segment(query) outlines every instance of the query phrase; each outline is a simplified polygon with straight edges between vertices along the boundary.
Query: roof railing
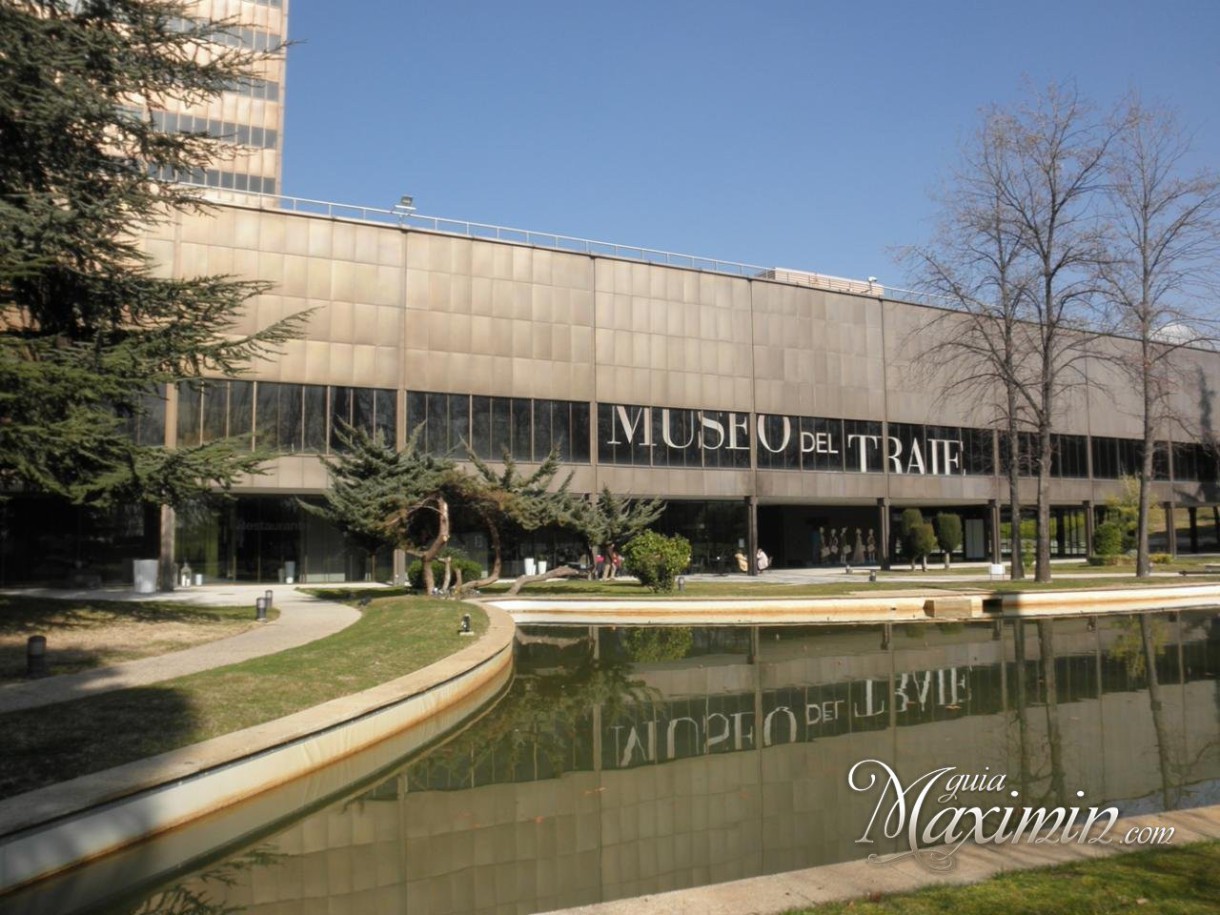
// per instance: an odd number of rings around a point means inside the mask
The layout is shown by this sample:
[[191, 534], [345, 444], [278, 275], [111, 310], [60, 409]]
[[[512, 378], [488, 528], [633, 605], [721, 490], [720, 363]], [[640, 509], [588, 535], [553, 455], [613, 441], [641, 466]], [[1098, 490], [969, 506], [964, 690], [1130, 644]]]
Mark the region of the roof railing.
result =
[[462, 237], [512, 243], [573, 253], [614, 258], [685, 269], [805, 286], [832, 291], [903, 301], [951, 309], [954, 304], [946, 298], [912, 290], [883, 285], [874, 278], [864, 281], [805, 271], [748, 264], [700, 256], [518, 228], [419, 214], [411, 207], [398, 206], [383, 208], [354, 205], [279, 195], [259, 195], [210, 189], [207, 196], [261, 208], [402, 227]]

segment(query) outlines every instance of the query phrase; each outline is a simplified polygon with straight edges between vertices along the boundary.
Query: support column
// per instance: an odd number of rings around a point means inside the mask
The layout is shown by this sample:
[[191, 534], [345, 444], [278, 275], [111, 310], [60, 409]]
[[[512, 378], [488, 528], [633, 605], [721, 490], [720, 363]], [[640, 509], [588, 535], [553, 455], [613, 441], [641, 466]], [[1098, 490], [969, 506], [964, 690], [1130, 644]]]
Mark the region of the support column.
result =
[[1188, 506], [1190, 552], [1193, 554], [1199, 553], [1198, 518], [1198, 510], [1196, 506]]
[[1174, 516], [1174, 503], [1166, 501], [1163, 505], [1166, 529], [1166, 541], [1167, 551], [1171, 557], [1176, 558], [1177, 554], [1176, 531], [1176, 526]]
[[1052, 510], [1052, 516], [1055, 520], [1056, 524], [1056, 547], [1058, 556], [1063, 557], [1066, 553], [1065, 510], [1061, 507], [1054, 507]]
[[999, 565], [1002, 561], [1001, 536], [1001, 514], [999, 501], [994, 499], [988, 502], [988, 516], [991, 556], [991, 562]]
[[403, 586], [407, 583], [406, 570], [407, 565], [405, 552], [401, 549], [394, 549], [392, 556], [392, 577], [393, 583], [397, 586]]
[[758, 537], [757, 522], [757, 497], [752, 495], [745, 497], [747, 520], [747, 548], [748, 572], [749, 576], [757, 576], [759, 572], [757, 565]]
[[1095, 507], [1092, 500], [1085, 500], [1083, 503], [1085, 515], [1085, 524], [1086, 556], [1091, 558], [1094, 554], [1093, 541], [1094, 543], [1095, 519]]
[[890, 546], [890, 503], [888, 497], [877, 498], [878, 514], [878, 557], [880, 568], [885, 571], [891, 569]]
[[158, 588], [162, 591], [173, 591], [176, 585], [176, 568], [174, 560], [175, 548], [175, 534], [176, 514], [173, 508], [167, 505], [162, 505], [160, 511], [159, 557], [158, 570]]

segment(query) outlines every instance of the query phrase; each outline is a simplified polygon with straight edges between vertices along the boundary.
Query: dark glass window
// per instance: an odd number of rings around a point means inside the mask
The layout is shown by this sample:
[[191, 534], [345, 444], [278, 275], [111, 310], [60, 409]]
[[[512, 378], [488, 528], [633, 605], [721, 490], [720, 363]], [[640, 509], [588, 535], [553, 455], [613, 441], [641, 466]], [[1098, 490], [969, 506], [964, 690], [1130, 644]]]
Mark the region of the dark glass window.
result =
[[1141, 444], [1138, 440], [1094, 436], [1091, 442], [1094, 478], [1103, 479], [1116, 479], [1122, 476], [1139, 473]]
[[1164, 481], [1169, 479], [1169, 450], [1168, 443], [1163, 441], [1159, 441], [1155, 443], [1153, 455], [1153, 479], [1160, 481]]
[[228, 435], [232, 439], [239, 441], [246, 448], [251, 447], [252, 442], [254, 395], [255, 383], [248, 381], [229, 381]]
[[422, 450], [426, 450], [425, 426], [427, 398], [426, 393], [410, 391], [407, 395], [407, 429], [408, 439], [416, 435], [418, 429], [418, 438], [415, 445]]
[[708, 467], [733, 468], [748, 468], [750, 464], [750, 443], [752, 436], [749, 426], [751, 415], [747, 413], [703, 410], [697, 413], [702, 426], [701, 437], [703, 445], [703, 466]]
[[598, 407], [598, 439], [599, 461], [605, 463], [650, 465], [651, 417], [648, 407], [600, 403]]
[[223, 381], [206, 381], [202, 387], [202, 442], [208, 442], [227, 438], [228, 383]]
[[1175, 480], [1188, 481], [1197, 481], [1199, 477], [1198, 450], [1199, 446], [1193, 443], [1174, 442], [1172, 450], [1173, 454], [1173, 473]]
[[344, 437], [352, 435], [352, 421], [351, 388], [339, 386], [329, 388], [330, 404], [330, 449], [333, 453], [347, 450], [343, 441]]
[[571, 460], [575, 462], [586, 463], [590, 462], [590, 413], [589, 404], [582, 402], [572, 402], [571, 407], [572, 428], [571, 437]]
[[843, 436], [843, 421], [838, 419], [830, 419], [801, 417], [800, 422], [800, 446], [803, 469], [842, 471], [844, 467], [845, 442]]
[[200, 444], [200, 434], [202, 403], [202, 382], [196, 381], [178, 382], [177, 443], [184, 448]]
[[757, 438], [757, 466], [761, 468], [782, 469], [799, 469], [801, 461], [801, 417], [759, 415], [756, 420]]
[[[1019, 476], [1033, 476], [1037, 474], [1037, 436], [1031, 432], [1022, 431], [1018, 433]], [[1007, 475], [1009, 464], [1009, 456], [1008, 433], [1000, 432], [998, 437], [999, 441], [1001, 474]]]
[[482, 396], [471, 396], [471, 449], [475, 455], [483, 459], [498, 459], [499, 455], [493, 450], [491, 430], [492, 426], [493, 398]]
[[702, 462], [699, 444], [699, 426], [696, 411], [684, 409], [670, 409], [652, 408], [652, 439], [655, 444], [652, 457], [657, 466], [681, 467], [689, 466], [698, 467]]
[[887, 468], [890, 473], [900, 473], [927, 474], [931, 471], [924, 426], [901, 423], [888, 423], [885, 450]]
[[131, 407], [121, 407], [116, 412], [121, 420], [124, 434], [138, 445], [154, 447], [165, 445], [165, 386], [157, 386], [156, 390], [149, 391], [139, 396]]
[[1086, 436], [1054, 434], [1052, 438], [1052, 454], [1051, 473], [1052, 477], [1073, 478], [1088, 478], [1088, 441]]
[[319, 385], [304, 385], [303, 392], [304, 451], [320, 453], [325, 452], [327, 443], [327, 387]]
[[963, 466], [966, 474], [975, 475], [993, 475], [995, 471], [995, 436], [993, 431], [989, 429], [962, 428], [961, 432], [963, 444]]
[[[535, 456], [532, 427], [533, 420], [531, 400], [518, 398], [511, 401], [510, 410], [511, 434], [511, 452], [514, 458], [519, 461], [533, 461]], [[540, 460], [544, 454], [537, 456]]]
[[369, 435], [373, 435], [375, 428], [375, 390], [367, 388], [354, 388], [352, 392], [352, 426]]
[[882, 472], [885, 444], [882, 437], [882, 424], [876, 421], [844, 420], [845, 470], [852, 472]]
[[256, 445], [261, 450], [289, 453], [300, 451], [303, 446], [302, 397], [302, 385], [260, 382], [257, 384], [255, 417], [256, 427]]

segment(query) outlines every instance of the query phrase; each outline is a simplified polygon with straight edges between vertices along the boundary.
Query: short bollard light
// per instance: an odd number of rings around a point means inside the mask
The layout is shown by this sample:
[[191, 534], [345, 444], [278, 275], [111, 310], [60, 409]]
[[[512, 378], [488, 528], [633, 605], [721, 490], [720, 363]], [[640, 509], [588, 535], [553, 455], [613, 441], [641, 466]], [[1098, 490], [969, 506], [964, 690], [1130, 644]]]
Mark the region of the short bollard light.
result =
[[265, 591], [264, 597], [267, 609], [270, 609], [273, 605], [273, 592], [270, 588]]
[[37, 635], [29, 637], [27, 644], [27, 678], [32, 679], [48, 676], [49, 672], [46, 656], [46, 636]]
[[469, 613], [462, 615], [460, 628], [458, 632], [459, 636], [473, 636], [474, 634], [471, 628], [471, 617]]
[[267, 598], [263, 597], [256, 598], [256, 621], [261, 622], [266, 622], [267, 618]]
[[877, 574], [876, 570], [870, 570], [868, 579], [870, 583], [875, 583], [877, 580]]
[[676, 580], [677, 588], [679, 592], [685, 592], [686, 581], [684, 576], [678, 576]]

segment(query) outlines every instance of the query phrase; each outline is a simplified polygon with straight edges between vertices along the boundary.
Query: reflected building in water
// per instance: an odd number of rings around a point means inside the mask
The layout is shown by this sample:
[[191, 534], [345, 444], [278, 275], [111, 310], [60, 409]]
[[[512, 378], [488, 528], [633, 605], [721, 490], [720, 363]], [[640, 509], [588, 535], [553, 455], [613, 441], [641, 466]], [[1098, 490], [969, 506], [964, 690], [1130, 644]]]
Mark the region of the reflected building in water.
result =
[[[525, 630], [515, 686], [497, 708], [442, 745], [405, 764], [395, 775], [260, 842], [275, 861], [244, 870], [222, 898], [255, 914], [297, 909], [307, 900], [329, 899], [330, 911], [534, 911], [657, 892], [905, 850], [902, 840], [860, 845], [878, 798], [847, 790], [846, 774], [854, 763], [871, 758], [888, 762], [908, 781], [939, 767], [1006, 776], [1005, 793], [962, 795], [961, 803], [1004, 804], [1017, 789], [1021, 805], [1117, 806], [1125, 814], [1214, 802], [1220, 794], [1220, 626], [1208, 612], [1140, 617], [861, 628], [680, 630], [666, 641], [637, 630]], [[1149, 700], [1152, 671], [1158, 682], [1159, 705]]]

